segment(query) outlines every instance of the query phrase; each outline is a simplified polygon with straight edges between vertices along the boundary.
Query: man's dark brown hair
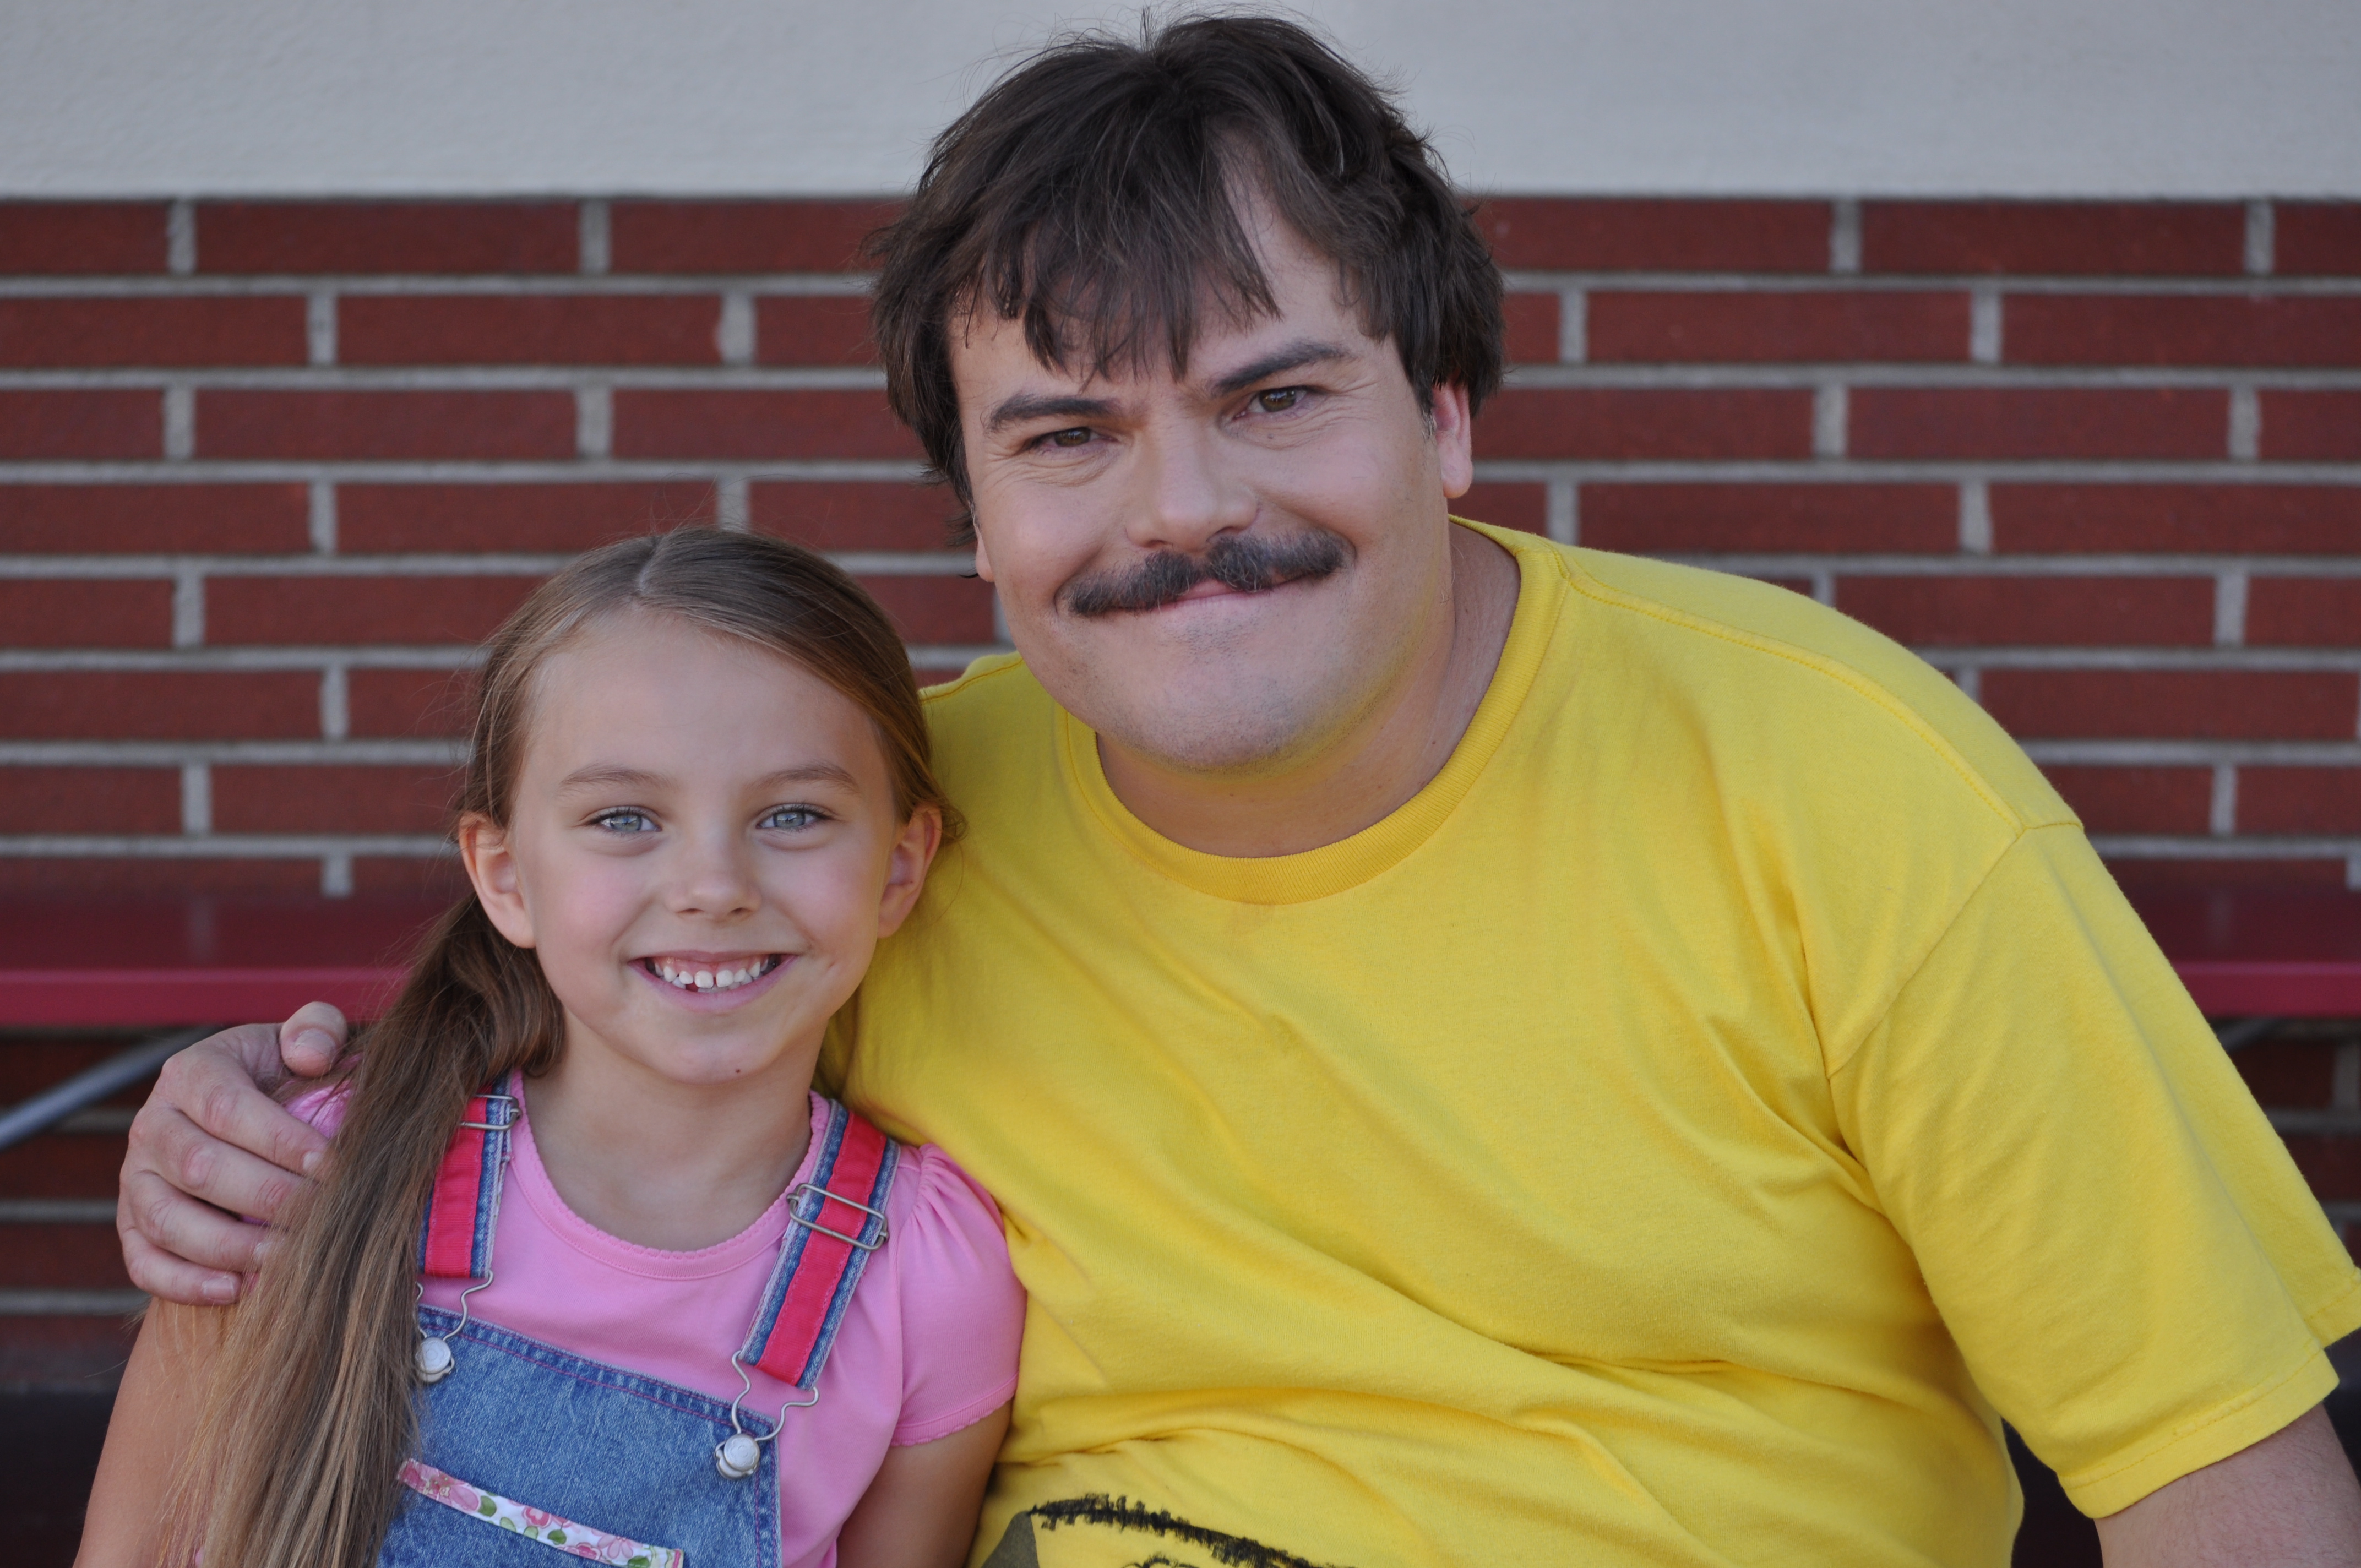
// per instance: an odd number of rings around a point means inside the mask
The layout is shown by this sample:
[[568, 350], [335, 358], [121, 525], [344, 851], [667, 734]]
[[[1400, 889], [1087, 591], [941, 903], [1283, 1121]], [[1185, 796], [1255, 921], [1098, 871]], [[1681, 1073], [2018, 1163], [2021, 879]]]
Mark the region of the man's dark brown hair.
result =
[[1255, 196], [1339, 269], [1340, 282], [1372, 337], [1390, 338], [1422, 403], [1439, 383], [1465, 387], [1473, 409], [1499, 385], [1502, 359], [1502, 283], [1489, 253], [1428, 146], [1378, 86], [1302, 27], [1270, 16], [1198, 16], [1148, 27], [1138, 41], [1093, 33], [1060, 41], [1002, 79], [938, 138], [908, 210], [871, 242], [881, 269], [872, 317], [894, 411], [917, 432], [930, 465], [961, 501], [957, 534], [969, 538], [969, 494], [948, 336], [972, 308], [1021, 323], [1028, 345], [1043, 364], [1095, 374], [1161, 366], [1183, 374], [1200, 314], [1207, 307], [1243, 317], [1271, 311], [1274, 301], [1239, 203]]

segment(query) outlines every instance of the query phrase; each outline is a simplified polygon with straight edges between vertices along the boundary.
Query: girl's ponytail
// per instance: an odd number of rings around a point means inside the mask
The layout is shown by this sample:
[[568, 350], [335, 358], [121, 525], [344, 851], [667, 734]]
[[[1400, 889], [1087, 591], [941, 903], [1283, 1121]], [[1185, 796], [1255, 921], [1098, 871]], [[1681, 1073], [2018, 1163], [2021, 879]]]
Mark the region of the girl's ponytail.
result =
[[[397, 1473], [412, 1450], [417, 1240], [435, 1172], [470, 1096], [514, 1070], [538, 1075], [555, 1065], [564, 1046], [564, 1013], [534, 958], [500, 937], [472, 896], [445, 913], [425, 938], [400, 996], [342, 1064], [349, 1103], [319, 1182], [296, 1209], [248, 1300], [233, 1312], [189, 1460], [173, 1493], [165, 1563], [185, 1568], [198, 1549], [212, 1568], [368, 1568], [400, 1503]], [[538, 670], [588, 625], [609, 616], [643, 613], [762, 647], [807, 669], [858, 706], [873, 721], [903, 817], [922, 806], [940, 811], [948, 841], [960, 828], [932, 772], [926, 722], [906, 651], [881, 610], [845, 573], [812, 552], [770, 538], [694, 528], [617, 543], [581, 556], [536, 590], [491, 640], [480, 675], [458, 816], [509, 825]]]
[[507, 942], [471, 897], [445, 913], [423, 940], [410, 978], [384, 1019], [363, 1034], [346, 1064], [346, 1126], [335, 1137], [322, 1179], [289, 1223], [258, 1290], [235, 1312], [172, 1511], [176, 1527], [165, 1562], [185, 1565], [201, 1547], [203, 1562], [251, 1568], [362, 1568], [373, 1562], [401, 1497], [391, 1480], [414, 1448], [412, 1349], [416, 1243], [436, 1169], [470, 1095], [512, 1070], [544, 1071], [563, 1044], [562, 1012], [534, 958]]

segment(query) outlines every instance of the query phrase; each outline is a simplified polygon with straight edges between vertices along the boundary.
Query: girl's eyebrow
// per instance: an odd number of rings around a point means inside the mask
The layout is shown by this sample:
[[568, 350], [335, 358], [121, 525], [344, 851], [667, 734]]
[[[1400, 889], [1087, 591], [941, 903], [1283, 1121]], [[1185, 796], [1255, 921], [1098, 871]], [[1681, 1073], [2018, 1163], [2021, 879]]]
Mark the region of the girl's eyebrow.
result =
[[758, 785], [764, 788], [784, 784], [805, 783], [833, 783], [858, 794], [860, 787], [858, 780], [846, 769], [833, 762], [818, 762], [775, 772], [758, 781]]
[[[654, 791], [673, 782], [668, 776], [619, 764], [593, 763], [570, 773], [556, 786], [559, 794], [615, 788], [635, 791]], [[816, 762], [776, 771], [756, 781], [756, 787], [763, 789], [788, 784], [831, 783], [858, 793], [859, 782], [850, 771], [832, 762]]]
[[590, 764], [567, 775], [557, 786], [557, 793], [564, 794], [589, 789], [620, 788], [633, 790], [653, 789], [670, 782], [665, 776], [618, 764]]

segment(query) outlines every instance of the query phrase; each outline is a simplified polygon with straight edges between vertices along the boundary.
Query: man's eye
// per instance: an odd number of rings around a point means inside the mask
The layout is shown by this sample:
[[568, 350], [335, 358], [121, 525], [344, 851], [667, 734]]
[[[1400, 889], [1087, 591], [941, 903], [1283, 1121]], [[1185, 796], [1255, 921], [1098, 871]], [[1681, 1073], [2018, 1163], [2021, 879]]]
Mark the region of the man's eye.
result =
[[1256, 393], [1251, 400], [1259, 411], [1273, 413], [1287, 411], [1299, 404], [1305, 396], [1305, 389], [1301, 388], [1280, 388]]
[[824, 814], [812, 807], [795, 806], [775, 808], [765, 815], [757, 825], [763, 828], [798, 830], [809, 828], [826, 820]]
[[1087, 428], [1076, 427], [1051, 433], [1043, 438], [1045, 444], [1063, 447], [1077, 447], [1088, 444], [1092, 437], [1092, 433]]
[[602, 813], [592, 819], [594, 824], [609, 831], [620, 834], [634, 834], [653, 831], [655, 826], [652, 818], [646, 813], [634, 809], [619, 809]]

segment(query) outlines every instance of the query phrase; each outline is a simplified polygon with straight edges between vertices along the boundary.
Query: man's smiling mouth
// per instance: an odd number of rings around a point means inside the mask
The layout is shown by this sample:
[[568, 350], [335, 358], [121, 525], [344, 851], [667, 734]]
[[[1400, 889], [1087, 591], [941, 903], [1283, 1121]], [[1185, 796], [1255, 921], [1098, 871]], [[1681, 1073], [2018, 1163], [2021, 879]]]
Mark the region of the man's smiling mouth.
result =
[[657, 956], [638, 959], [638, 966], [653, 977], [682, 991], [714, 992], [732, 991], [755, 982], [776, 970], [785, 960], [785, 955], [749, 955], [720, 960]]

